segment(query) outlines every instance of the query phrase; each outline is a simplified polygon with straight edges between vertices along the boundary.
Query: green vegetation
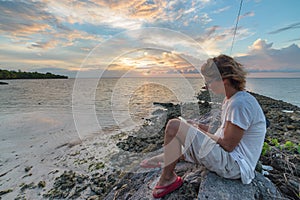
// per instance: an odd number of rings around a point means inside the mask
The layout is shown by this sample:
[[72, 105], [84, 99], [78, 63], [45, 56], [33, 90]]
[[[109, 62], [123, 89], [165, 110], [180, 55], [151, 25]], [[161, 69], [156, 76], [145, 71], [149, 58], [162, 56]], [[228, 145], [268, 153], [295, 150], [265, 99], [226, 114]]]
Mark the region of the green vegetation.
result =
[[35, 72], [22, 72], [21, 70], [15, 71], [1, 70], [0, 68], [0, 79], [65, 79], [69, 78], [67, 76], [57, 75], [47, 72], [46, 74]]
[[267, 153], [267, 151], [268, 153], [271, 149], [270, 145], [266, 142], [264, 142], [262, 150], [262, 153], [261, 153], [264, 157]]
[[300, 143], [298, 144], [296, 144], [291, 141], [287, 141], [283, 144], [280, 144], [276, 138], [267, 138], [264, 143], [263, 146], [262, 153], [260, 153], [264, 156], [274, 148], [274, 147], [280, 150], [281, 151], [287, 151], [292, 153], [296, 153], [300, 154]]

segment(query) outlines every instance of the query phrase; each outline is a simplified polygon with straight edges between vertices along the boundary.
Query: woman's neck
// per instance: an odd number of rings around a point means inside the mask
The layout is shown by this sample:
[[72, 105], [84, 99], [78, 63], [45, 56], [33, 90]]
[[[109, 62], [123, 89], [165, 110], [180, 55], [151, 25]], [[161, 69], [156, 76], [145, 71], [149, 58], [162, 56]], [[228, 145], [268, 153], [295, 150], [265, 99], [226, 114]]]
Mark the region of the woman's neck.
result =
[[230, 99], [233, 95], [239, 91], [239, 90], [236, 89], [231, 83], [229, 79], [223, 79], [223, 82], [225, 91], [226, 99]]
[[226, 99], [230, 99], [233, 95], [237, 93], [239, 90], [236, 89], [232, 87], [229, 87], [225, 88], [225, 91]]

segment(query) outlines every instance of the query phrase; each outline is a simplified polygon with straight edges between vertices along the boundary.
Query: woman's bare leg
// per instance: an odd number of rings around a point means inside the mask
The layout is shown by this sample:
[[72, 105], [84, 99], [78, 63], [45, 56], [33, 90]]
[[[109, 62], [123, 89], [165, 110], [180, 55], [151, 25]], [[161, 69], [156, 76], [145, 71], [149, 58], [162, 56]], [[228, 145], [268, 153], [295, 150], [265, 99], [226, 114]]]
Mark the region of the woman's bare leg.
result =
[[[191, 126], [185, 123], [184, 123], [177, 119], [173, 119], [168, 122], [165, 133], [164, 142], [164, 167], [162, 171], [162, 173], [158, 182], [157, 185], [161, 186], [165, 186], [170, 184], [172, 183], [176, 180], [177, 176], [175, 172], [174, 171], [176, 164], [178, 160], [182, 155], [181, 150], [181, 146], [184, 145], [187, 132], [190, 127]], [[160, 191], [159, 189], [155, 189], [153, 192], [158, 194]]]

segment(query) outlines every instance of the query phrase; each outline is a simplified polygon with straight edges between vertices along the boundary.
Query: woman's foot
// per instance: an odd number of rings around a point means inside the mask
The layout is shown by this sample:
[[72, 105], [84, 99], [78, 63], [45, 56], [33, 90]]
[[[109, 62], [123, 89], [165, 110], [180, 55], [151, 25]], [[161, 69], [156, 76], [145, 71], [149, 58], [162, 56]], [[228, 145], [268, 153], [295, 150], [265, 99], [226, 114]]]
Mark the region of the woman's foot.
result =
[[164, 166], [162, 166], [163, 162], [163, 154], [162, 154], [155, 156], [151, 158], [143, 160], [140, 164], [141, 167], [146, 168], [159, 168]]
[[161, 198], [177, 189], [181, 187], [183, 183], [183, 180], [178, 176], [176, 175], [170, 179], [166, 180], [161, 178], [155, 187], [152, 194], [154, 198]]
[[[140, 167], [145, 168], [163, 168], [164, 166], [163, 167], [164, 154], [162, 154], [164, 153], [160, 154], [151, 158], [143, 160], [140, 164]], [[184, 157], [184, 155], [181, 155], [179, 159], [180, 160], [185, 160]]]

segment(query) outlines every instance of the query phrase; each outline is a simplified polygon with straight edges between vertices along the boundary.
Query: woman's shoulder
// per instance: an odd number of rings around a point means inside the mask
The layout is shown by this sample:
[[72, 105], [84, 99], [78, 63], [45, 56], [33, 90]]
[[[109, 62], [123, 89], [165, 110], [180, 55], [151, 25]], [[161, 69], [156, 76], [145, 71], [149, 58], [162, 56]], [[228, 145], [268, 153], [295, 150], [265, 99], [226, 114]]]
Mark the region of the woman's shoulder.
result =
[[231, 104], [234, 105], [244, 105], [242, 106], [248, 105], [252, 107], [254, 105], [256, 106], [258, 103], [255, 97], [246, 91], [239, 91], [235, 97], [234, 100], [233, 98]]
[[237, 97], [236, 100], [245, 100], [256, 101], [256, 99], [253, 95], [248, 92], [243, 90], [244, 91], [240, 91], [237, 93]]

